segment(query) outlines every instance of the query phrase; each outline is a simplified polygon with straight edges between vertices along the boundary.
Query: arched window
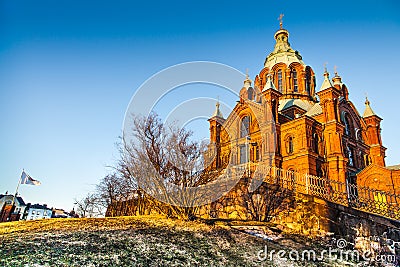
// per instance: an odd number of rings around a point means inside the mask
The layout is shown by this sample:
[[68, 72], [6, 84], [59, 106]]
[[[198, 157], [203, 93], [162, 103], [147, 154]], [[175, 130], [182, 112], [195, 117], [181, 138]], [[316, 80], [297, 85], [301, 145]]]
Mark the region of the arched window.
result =
[[254, 100], [255, 94], [254, 89], [250, 87], [248, 89], [248, 99], [250, 100]]
[[345, 134], [348, 136], [352, 136], [352, 131], [351, 127], [352, 127], [350, 118], [348, 114], [346, 113], [345, 112], [343, 120], [344, 118], [344, 121], [343, 122], [345, 126]]
[[245, 136], [249, 135], [250, 131], [249, 132], [250, 124], [250, 117], [248, 116], [244, 116], [241, 122], [240, 130], [241, 128], [240, 133], [240, 137], [247, 137]]
[[290, 135], [287, 139], [287, 152], [288, 154], [292, 154], [294, 151], [294, 143], [293, 139], [295, 139], [291, 136]]
[[292, 71], [293, 84], [293, 88], [294, 92], [298, 92], [298, 81], [297, 72], [294, 68]]
[[278, 79], [278, 89], [281, 93], [282, 92], [283, 86], [283, 81], [282, 70], [279, 69], [277, 73]]

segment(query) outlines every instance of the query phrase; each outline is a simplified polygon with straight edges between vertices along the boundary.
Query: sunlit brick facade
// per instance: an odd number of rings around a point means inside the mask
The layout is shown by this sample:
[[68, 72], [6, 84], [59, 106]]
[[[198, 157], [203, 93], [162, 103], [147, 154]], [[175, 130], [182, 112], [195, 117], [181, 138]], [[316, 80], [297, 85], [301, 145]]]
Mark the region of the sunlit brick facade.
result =
[[313, 69], [304, 63], [299, 52], [292, 49], [288, 41], [289, 32], [281, 28], [275, 34], [275, 46], [273, 51], [267, 56], [262, 69], [254, 79], [254, 83], [247, 77], [240, 92], [240, 99], [229, 116], [225, 119], [217, 106], [215, 113], [209, 120], [210, 126], [210, 157], [213, 157], [212, 168], [223, 168], [229, 164], [234, 165], [247, 164], [253, 171], [258, 163], [323, 177], [344, 183], [357, 184], [395, 193], [396, 188], [400, 188], [400, 170], [385, 166], [385, 148], [382, 144], [380, 123], [382, 119], [372, 111], [369, 100], [365, 101], [365, 111], [361, 115], [349, 99], [349, 91], [336, 71], [332, 79], [325, 69], [322, 85], [317, 85]]

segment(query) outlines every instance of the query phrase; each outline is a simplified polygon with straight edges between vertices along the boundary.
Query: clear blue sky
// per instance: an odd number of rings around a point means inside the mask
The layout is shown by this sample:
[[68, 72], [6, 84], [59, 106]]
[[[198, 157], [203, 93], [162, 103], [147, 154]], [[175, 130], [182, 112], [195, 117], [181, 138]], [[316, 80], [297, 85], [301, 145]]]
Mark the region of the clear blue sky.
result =
[[[284, 13], [284, 27], [289, 30], [291, 46], [300, 52], [306, 64], [311, 65], [316, 72], [320, 86], [324, 62], [328, 62], [328, 68], [332, 73], [334, 64], [350, 90], [351, 99], [362, 113], [367, 92], [374, 111], [383, 118], [382, 131], [384, 145], [388, 147], [386, 161], [388, 165], [400, 164], [398, 111], [400, 96], [399, 78], [400, 4], [396, 1], [237, 1], [139, 1], [16, 1], [6, 0], [0, 2], [0, 152], [0, 192], [14, 191], [23, 167], [34, 178], [42, 182], [41, 187], [22, 186], [20, 192], [27, 202], [42, 203], [65, 209], [72, 209], [73, 199], [83, 197], [109, 170], [105, 167], [114, 163], [117, 157], [117, 151], [114, 145], [121, 133], [125, 110], [134, 91], [150, 76], [166, 67], [179, 63], [196, 60], [216, 61], [232, 66], [244, 72], [247, 67], [253, 78], [262, 67], [265, 57], [272, 50], [274, 43], [273, 35], [279, 26], [277, 19], [280, 13]], [[218, 93], [208, 90], [212, 98]], [[206, 123], [193, 123], [197, 127]]]

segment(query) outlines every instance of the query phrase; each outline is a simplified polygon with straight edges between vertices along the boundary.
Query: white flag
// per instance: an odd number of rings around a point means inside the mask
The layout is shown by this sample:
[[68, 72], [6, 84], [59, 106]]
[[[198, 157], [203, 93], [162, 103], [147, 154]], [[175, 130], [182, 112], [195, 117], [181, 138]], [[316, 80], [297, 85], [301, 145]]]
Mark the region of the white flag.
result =
[[21, 177], [21, 184], [36, 185], [41, 185], [41, 182], [36, 180], [35, 180], [23, 171]]

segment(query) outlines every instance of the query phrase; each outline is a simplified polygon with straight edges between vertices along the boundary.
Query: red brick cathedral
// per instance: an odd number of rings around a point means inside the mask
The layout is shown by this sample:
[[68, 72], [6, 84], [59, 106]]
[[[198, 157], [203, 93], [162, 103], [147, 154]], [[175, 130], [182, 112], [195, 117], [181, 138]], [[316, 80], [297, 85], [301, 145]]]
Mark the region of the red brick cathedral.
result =
[[[249, 165], [249, 169], [255, 169], [256, 165], [262, 164], [302, 173], [323, 177], [343, 183], [368, 187], [396, 194], [400, 194], [400, 173], [399, 166], [385, 167], [385, 148], [382, 144], [380, 123], [382, 119], [373, 111], [367, 98], [364, 111], [361, 115], [349, 98], [349, 91], [336, 71], [331, 79], [326, 69], [322, 85], [317, 85], [313, 69], [304, 63], [302, 57], [298, 51], [293, 50], [289, 42], [289, 32], [281, 27], [274, 35], [275, 43], [273, 51], [266, 57], [263, 68], [254, 79], [254, 84], [247, 75], [240, 93], [240, 99], [229, 116], [225, 119], [219, 109], [219, 102], [213, 116], [209, 119], [210, 127], [210, 138], [214, 157], [212, 168], [222, 168], [228, 165]], [[272, 138], [274, 145], [270, 146]], [[274, 138], [270, 135], [274, 132]]]

